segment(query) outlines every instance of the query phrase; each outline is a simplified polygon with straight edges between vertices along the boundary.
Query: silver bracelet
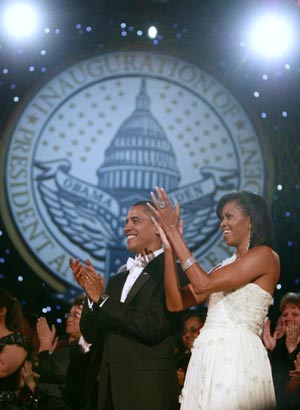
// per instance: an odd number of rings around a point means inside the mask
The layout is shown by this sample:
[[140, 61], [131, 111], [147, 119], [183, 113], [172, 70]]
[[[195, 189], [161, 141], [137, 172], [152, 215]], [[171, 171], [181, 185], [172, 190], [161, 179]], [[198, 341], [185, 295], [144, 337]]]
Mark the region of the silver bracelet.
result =
[[181, 264], [182, 271], [184, 272], [188, 269], [195, 263], [197, 262], [195, 258], [192, 256], [190, 257], [186, 260], [186, 261]]

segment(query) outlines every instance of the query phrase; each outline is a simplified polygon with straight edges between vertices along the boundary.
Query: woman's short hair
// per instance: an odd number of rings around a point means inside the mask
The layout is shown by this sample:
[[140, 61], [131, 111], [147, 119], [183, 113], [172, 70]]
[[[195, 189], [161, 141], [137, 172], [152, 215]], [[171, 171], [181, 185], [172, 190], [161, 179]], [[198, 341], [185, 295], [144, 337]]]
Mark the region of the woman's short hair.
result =
[[266, 201], [262, 196], [248, 191], [237, 191], [235, 192], [231, 192], [221, 197], [217, 205], [216, 212], [219, 219], [221, 219], [224, 206], [228, 203], [234, 201], [239, 205], [245, 215], [250, 216], [251, 224], [251, 235], [249, 249], [257, 245], [266, 245], [275, 248], [276, 244], [273, 224], [270, 210]]
[[288, 304], [293, 305], [298, 308], [300, 308], [300, 293], [288, 292], [282, 298], [280, 302], [280, 306], [279, 308], [281, 313], [284, 311]]

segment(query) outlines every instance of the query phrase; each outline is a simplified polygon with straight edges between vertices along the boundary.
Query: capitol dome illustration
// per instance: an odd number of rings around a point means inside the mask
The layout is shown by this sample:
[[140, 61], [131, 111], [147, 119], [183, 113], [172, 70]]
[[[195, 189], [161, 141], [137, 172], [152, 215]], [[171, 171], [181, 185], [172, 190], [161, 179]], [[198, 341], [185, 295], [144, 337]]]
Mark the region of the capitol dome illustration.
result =
[[156, 186], [162, 186], [169, 192], [179, 187], [180, 175], [176, 163], [176, 158], [171, 144], [169, 141], [163, 128], [150, 111], [150, 106], [151, 102], [146, 90], [146, 79], [142, 77], [140, 91], [136, 98], [136, 108], [132, 115], [125, 120], [118, 130], [110, 145], [105, 152], [105, 159], [102, 165], [97, 169], [98, 183], [98, 187], [121, 199], [129, 199], [135, 198], [136, 200], [149, 199], [149, 192], [153, 190]]

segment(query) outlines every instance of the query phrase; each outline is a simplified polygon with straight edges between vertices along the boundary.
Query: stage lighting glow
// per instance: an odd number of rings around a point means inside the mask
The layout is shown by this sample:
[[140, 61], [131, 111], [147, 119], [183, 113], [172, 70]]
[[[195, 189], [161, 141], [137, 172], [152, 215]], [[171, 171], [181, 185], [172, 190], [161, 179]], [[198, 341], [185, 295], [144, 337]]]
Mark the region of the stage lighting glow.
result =
[[39, 18], [38, 11], [33, 5], [28, 2], [15, 2], [7, 5], [6, 9], [3, 10], [2, 19], [2, 26], [9, 35], [13, 37], [18, 38], [28, 37], [32, 35], [36, 30], [38, 26]]
[[153, 39], [156, 38], [158, 31], [156, 27], [154, 26], [150, 26], [148, 29], [148, 34], [149, 38]]
[[267, 57], [278, 57], [282, 55], [289, 50], [292, 44], [292, 26], [290, 22], [282, 17], [274, 15], [270, 15], [262, 18], [257, 22], [253, 29], [251, 33], [251, 45], [255, 51]]

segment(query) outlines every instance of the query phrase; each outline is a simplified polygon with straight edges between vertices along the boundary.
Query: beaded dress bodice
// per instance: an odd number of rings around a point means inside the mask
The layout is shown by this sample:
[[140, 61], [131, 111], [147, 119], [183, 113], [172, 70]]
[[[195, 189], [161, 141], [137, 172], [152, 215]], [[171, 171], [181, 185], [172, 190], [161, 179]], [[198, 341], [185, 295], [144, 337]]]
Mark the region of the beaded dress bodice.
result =
[[212, 294], [209, 301], [209, 310], [205, 325], [205, 328], [216, 326], [230, 328], [242, 327], [259, 336], [261, 336], [263, 324], [269, 308], [272, 303], [273, 299], [271, 295], [256, 284], [251, 283], [241, 288], [228, 293], [220, 292]]

